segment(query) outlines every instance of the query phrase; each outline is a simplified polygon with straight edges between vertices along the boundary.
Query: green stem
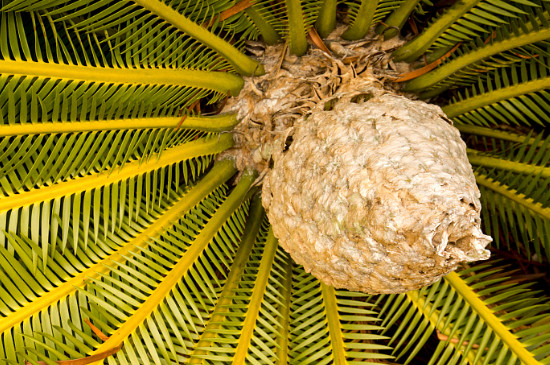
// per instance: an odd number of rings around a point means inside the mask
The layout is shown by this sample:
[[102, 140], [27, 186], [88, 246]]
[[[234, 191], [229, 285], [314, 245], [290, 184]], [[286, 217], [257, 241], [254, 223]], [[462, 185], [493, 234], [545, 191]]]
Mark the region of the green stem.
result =
[[451, 118], [461, 115], [473, 110], [505, 100], [513, 98], [518, 96], [535, 92], [550, 88], [550, 77], [546, 77], [539, 79], [530, 81], [515, 85], [513, 85], [473, 96], [455, 103], [450, 104], [442, 108], [446, 115]]
[[335, 28], [336, 24], [336, 14], [337, 0], [327, 0], [322, 3], [315, 26], [319, 34], [322, 38], [326, 38]]
[[499, 338], [504, 342], [511, 351], [515, 354], [522, 364], [529, 365], [538, 365], [541, 363], [535, 359], [532, 353], [528, 351], [525, 347], [512, 332], [494, 313], [470, 286], [455, 272], [452, 272], [445, 277], [445, 280], [456, 290], [459, 295], [485, 323], [492, 331]]
[[510, 141], [515, 142], [522, 143], [526, 142], [532, 145], [536, 143], [535, 138], [529, 138], [527, 141], [527, 137], [519, 134], [504, 131], [496, 130], [496, 129], [477, 126], [467, 125], [461, 125], [459, 124], [454, 126], [462, 133], [472, 134], [482, 136]]
[[263, 66], [242, 53], [228, 42], [217, 36], [205, 28], [189, 19], [161, 1], [157, 0], [132, 0], [136, 3], [164, 20], [188, 35], [194, 38], [218, 52], [221, 55], [242, 75], [260, 75], [264, 73]]
[[306, 32], [303, 13], [300, 0], [285, 0], [287, 10], [289, 33], [288, 37], [289, 45], [289, 49], [291, 53], [300, 56], [306, 53], [308, 46], [306, 36]]
[[382, 24], [377, 27], [376, 32], [384, 35], [384, 39], [389, 39], [395, 37], [399, 32], [402, 28], [405, 23], [420, 1], [421, 0], [408, 0], [401, 4], [397, 9], [393, 11], [391, 15], [384, 21], [385, 25]]
[[253, 6], [246, 9], [245, 12], [250, 18], [252, 20], [259, 31], [265, 43], [269, 45], [273, 45], [280, 41], [280, 36], [276, 31], [268, 22], [265, 18], [258, 10], [259, 6]]
[[355, 40], [363, 38], [367, 33], [369, 29], [377, 7], [380, 0], [362, 0], [356, 16], [354, 20], [347, 30], [342, 34], [342, 38], [348, 40]]
[[528, 33], [515, 36], [489, 44], [483, 47], [478, 48], [447, 63], [433, 71], [410, 81], [405, 87], [405, 91], [419, 91], [433, 86], [439, 82], [461, 70], [486, 58], [512, 49], [517, 48], [530, 44], [547, 40], [550, 36], [550, 28], [542, 28]]
[[274, 235], [271, 227], [270, 227], [262, 257], [252, 293], [244, 321], [242, 326], [242, 330], [233, 360], [232, 364], [247, 364], [246, 358], [259, 315], [271, 272], [272, 267], [278, 245], [278, 242]]
[[42, 294], [41, 296], [4, 317], [0, 323], [0, 334], [4, 333], [33, 315], [48, 308], [74, 292], [78, 288], [84, 287], [89, 279], [99, 277], [113, 268], [125, 262], [126, 258], [148, 246], [151, 237], [156, 237], [202, 200], [215, 189], [229, 179], [236, 171], [233, 161], [223, 160], [216, 163], [200, 184], [195, 185], [170, 208], [160, 216], [145, 229], [134, 237], [130, 238], [112, 253], [54, 288]]
[[234, 291], [239, 288], [239, 283], [243, 274], [245, 266], [248, 260], [263, 220], [264, 216], [264, 211], [260, 199], [256, 198], [252, 203], [248, 220], [244, 231], [243, 236], [224, 287], [219, 297], [220, 298], [206, 327], [201, 336], [190, 357], [189, 364], [199, 364], [203, 362], [202, 356], [207, 355], [208, 351], [203, 349], [210, 347], [214, 338], [217, 336], [217, 330], [223, 329], [223, 323], [226, 319], [226, 316], [218, 313], [225, 313], [227, 309], [233, 302]]
[[168, 86], [172, 85], [212, 90], [226, 94], [229, 90], [234, 97], [238, 95], [244, 83], [241, 77], [225, 72], [178, 69], [154, 69], [150, 68], [138, 69], [128, 69], [97, 67], [28, 61], [22, 61], [0, 60], [0, 74], [23, 76], [31, 78], [36, 77], [48, 79], [56, 79], [75, 80], [87, 82], [135, 84], [147, 84]]
[[546, 178], [550, 177], [550, 167], [539, 166], [491, 157], [480, 155], [474, 150], [468, 149], [468, 159], [472, 165], [478, 165], [491, 168], [498, 168], [498, 169], [516, 172], [521, 174], [525, 174], [533, 176], [540, 176]]
[[321, 283], [320, 283], [324, 303], [326, 308], [325, 311], [326, 312], [328, 328], [330, 336], [332, 352], [332, 357], [334, 360], [334, 364], [347, 364], [344, 339], [339, 316], [338, 305], [334, 287]]
[[293, 260], [288, 254], [284, 266], [285, 274], [282, 282], [283, 292], [283, 298], [282, 303], [280, 306], [280, 312], [282, 320], [280, 332], [280, 336], [277, 342], [278, 345], [277, 350], [277, 364], [284, 365], [289, 364], [289, 350], [290, 328], [290, 323], [292, 291], [292, 278]]
[[235, 114], [224, 114], [210, 117], [189, 116], [184, 119], [181, 117], [157, 117], [107, 120], [84, 122], [60, 122], [28, 124], [0, 125], [0, 137], [20, 135], [48, 134], [55, 133], [75, 133], [92, 131], [148, 129], [157, 128], [176, 128], [193, 129], [203, 131], [215, 132], [230, 131], [238, 122]]
[[482, 0], [463, 0], [457, 2], [433, 23], [428, 27], [417, 37], [403, 46], [393, 53], [394, 59], [398, 61], [403, 61], [412, 62], [421, 56], [444, 32], [466, 13], [480, 2]]

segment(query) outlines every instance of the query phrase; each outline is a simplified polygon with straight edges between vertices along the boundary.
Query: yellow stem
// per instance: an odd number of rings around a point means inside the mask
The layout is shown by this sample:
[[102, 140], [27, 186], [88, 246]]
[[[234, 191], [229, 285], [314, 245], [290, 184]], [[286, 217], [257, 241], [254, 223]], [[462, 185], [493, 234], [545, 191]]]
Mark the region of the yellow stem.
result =
[[153, 312], [177, 284], [192, 266], [207, 247], [221, 227], [235, 210], [239, 207], [246, 196], [249, 188], [255, 179], [255, 174], [245, 174], [228, 198], [224, 201], [220, 207], [186, 251], [178, 262], [159, 284], [151, 294], [131, 316], [103, 343], [94, 351], [90, 355], [102, 352], [116, 347], [123, 343]]
[[335, 365], [342, 365], [347, 363], [346, 357], [344, 340], [339, 317], [338, 306], [334, 287], [321, 283], [320, 282], [323, 299], [326, 309], [327, 320], [330, 336], [333, 360]]
[[40, 61], [0, 60], [0, 73], [6, 75], [14, 75], [18, 76], [76, 80], [86, 82], [136, 84], [145, 84], [169, 86], [183, 86], [213, 90], [223, 93], [230, 91], [232, 95], [237, 96], [244, 82], [240, 77], [226, 72], [222, 72], [180, 69], [147, 68], [111, 68], [49, 63]]
[[538, 365], [541, 363], [535, 359], [532, 353], [528, 351], [525, 347], [511, 331], [494, 313], [479, 297], [467, 283], [456, 273], [452, 272], [445, 277], [445, 279], [481, 318], [487, 326], [491, 328], [495, 335], [499, 337], [524, 365]]
[[[141, 118], [123, 119], [105, 120], [85, 122], [61, 122], [26, 124], [0, 125], [0, 137], [9, 136], [60, 133], [68, 133], [109, 130], [141, 129], [158, 128], [174, 128], [178, 126], [181, 128], [215, 132], [231, 130], [238, 122], [235, 114], [224, 114], [222, 115], [207, 117], [194, 117], [190, 116], [186, 117], [161, 117]], [[183, 123], [179, 124], [183, 118]]]
[[274, 235], [271, 227], [270, 227], [257, 276], [255, 282], [254, 287], [243, 325], [242, 330], [233, 360], [232, 364], [237, 365], [245, 364], [251, 341], [263, 300], [276, 251], [278, 246], [278, 242]]
[[62, 197], [108, 185], [167, 166], [172, 164], [199, 156], [217, 154], [233, 145], [233, 140], [231, 134], [225, 134], [218, 137], [211, 137], [207, 139], [201, 139], [165, 150], [158, 159], [153, 157], [146, 162], [136, 161], [127, 164], [121, 169], [111, 170], [39, 188], [5, 197], [0, 200], [0, 213], [8, 210]]
[[495, 192], [504, 196], [534, 212], [538, 214], [546, 219], [550, 219], [550, 208], [544, 207], [540, 202], [535, 202], [532, 198], [528, 198], [523, 194], [520, 193], [513, 189], [512, 189], [505, 185], [495, 181], [481, 174], [475, 173], [476, 181], [479, 185], [489, 188]]
[[0, 334], [6, 331], [37, 313], [45, 309], [52, 304], [57, 302], [74, 292], [78, 288], [84, 287], [86, 279], [99, 277], [101, 273], [109, 271], [108, 265], [118, 265], [124, 262], [126, 257], [131, 257], [130, 253], [147, 246], [150, 237], [157, 236], [174, 221], [179, 219], [184, 213], [193, 207], [212, 191], [232, 176], [237, 171], [230, 160], [225, 160], [217, 163], [205, 178], [203, 184], [197, 184], [182, 197], [167, 211], [140, 234], [122, 246], [113, 253], [64, 283], [5, 317], [0, 320]]
[[243, 236], [226, 282], [212, 315], [193, 352], [190, 356], [189, 364], [202, 364], [204, 359], [199, 356], [208, 354], [209, 351], [203, 349], [210, 346], [217, 333], [216, 330], [221, 329], [226, 318], [224, 314], [218, 314], [219, 311], [223, 312], [227, 311], [227, 307], [233, 303], [234, 290], [238, 288], [242, 275], [258, 233], [265, 213], [262, 206], [260, 198], [256, 198], [252, 204]]

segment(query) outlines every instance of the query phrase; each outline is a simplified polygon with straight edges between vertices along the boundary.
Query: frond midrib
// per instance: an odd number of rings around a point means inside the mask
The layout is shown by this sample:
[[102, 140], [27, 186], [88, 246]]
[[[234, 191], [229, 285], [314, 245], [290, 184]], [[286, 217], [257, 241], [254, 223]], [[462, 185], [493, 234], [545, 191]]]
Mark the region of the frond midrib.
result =
[[6, 211], [20, 207], [67, 196], [96, 188], [100, 186], [105, 186], [170, 165], [181, 161], [208, 154], [213, 155], [221, 152], [233, 145], [233, 140], [231, 134], [225, 134], [218, 137], [214, 137], [207, 139], [201, 139], [165, 150], [160, 156], [154, 156], [145, 162], [137, 160], [126, 164], [120, 169], [105, 171], [55, 184], [4, 197], [0, 201], [0, 213]]
[[132, 252], [137, 252], [142, 248], [146, 247], [150, 238], [158, 235], [174, 221], [179, 219], [184, 213], [193, 207], [208, 194], [235, 173], [236, 169], [231, 161], [225, 160], [215, 165], [212, 169], [207, 183], [196, 185], [185, 194], [167, 211], [152, 224], [138, 235], [109, 255], [75, 276], [69, 280], [9, 315], [0, 321], [0, 334], [25, 320], [34, 314], [43, 310], [53, 303], [58, 301], [86, 285], [86, 280], [99, 277], [103, 273], [107, 272], [111, 269], [106, 265], [121, 265]]
[[223, 115], [211, 116], [161, 117], [151, 117], [90, 121], [60, 122], [25, 124], [0, 125], [0, 137], [23, 135], [47, 134], [62, 133], [72, 133], [113, 130], [127, 130], [159, 128], [173, 128], [192, 129], [202, 131], [215, 132], [230, 131], [238, 122], [235, 114], [224, 114]]
[[540, 203], [535, 201], [531, 198], [526, 197], [525, 195], [518, 192], [499, 182], [497, 182], [490, 178], [484, 175], [479, 173], [475, 173], [476, 181], [479, 185], [490, 189], [499, 194], [504, 196], [509, 199], [525, 207], [531, 211], [545, 218], [550, 220], [550, 208], [545, 207]]
[[238, 95], [244, 83], [241, 77], [225, 72], [182, 69], [154, 68], [114, 68], [48, 63], [40, 61], [0, 60], [0, 73], [26, 77], [37, 77], [49, 79], [58, 79], [88, 82], [134, 84], [144, 84], [170, 86], [182, 86], [213, 90], [224, 94], [229, 92], [234, 96]]
[[519, 96], [543, 90], [550, 87], [550, 77], [546, 77], [526, 82], [501, 88], [480, 94], [472, 96], [468, 98], [442, 107], [442, 109], [449, 118], [452, 118], [457, 116], [482, 107]]
[[536, 360], [533, 354], [525, 348], [525, 347], [511, 331], [493, 312], [480, 298], [468, 284], [456, 273], [452, 272], [444, 278], [460, 295], [477, 314], [483, 319], [484, 323], [494, 331], [497, 336], [501, 339], [523, 364], [528, 365], [538, 365], [541, 363]]

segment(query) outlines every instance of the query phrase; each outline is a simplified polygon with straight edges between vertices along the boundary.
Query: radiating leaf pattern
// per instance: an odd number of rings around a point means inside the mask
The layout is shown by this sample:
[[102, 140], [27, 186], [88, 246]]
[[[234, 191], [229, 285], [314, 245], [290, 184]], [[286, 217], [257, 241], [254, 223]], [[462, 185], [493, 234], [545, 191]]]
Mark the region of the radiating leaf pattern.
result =
[[487, 126], [500, 124], [533, 125], [547, 125], [550, 120], [546, 112], [550, 107], [550, 95], [547, 91], [550, 87], [550, 80], [548, 66], [548, 56], [541, 55], [504, 68], [499, 69], [479, 77], [476, 84], [460, 93], [447, 104], [443, 109], [446, 114], [455, 121], [459, 123]]
[[[263, 65], [245, 54], [245, 41], [263, 39], [266, 43], [287, 42], [290, 53], [300, 55], [307, 51], [310, 31], [327, 36], [341, 19], [348, 21], [343, 37], [353, 41], [364, 37], [373, 26], [402, 28], [439, 9], [420, 34], [395, 52], [396, 59], [433, 61], [457, 47], [431, 71], [414, 76], [405, 89], [437, 100], [464, 136], [482, 195], [484, 230], [494, 237], [494, 249], [545, 264], [550, 256], [550, 140], [547, 135], [549, 100], [548, 53], [550, 2], [543, 0], [463, 0], [445, 9], [417, 0], [344, 1], [290, 0], [261, 1], [211, 0], [4, 0], [0, 8], [0, 302], [0, 359], [8, 363], [52, 364], [64, 360], [114, 364], [224, 363], [245, 364], [347, 364], [413, 363], [427, 341], [438, 342], [429, 364], [550, 364], [550, 300], [506, 262], [497, 259], [453, 273], [429, 287], [405, 294], [376, 296], [331, 288], [308, 274], [279, 247], [262, 208], [253, 170], [237, 178], [233, 162], [217, 157], [234, 143], [230, 131], [238, 122], [236, 114], [216, 114], [225, 97], [239, 95], [244, 76], [263, 73]], [[100, 338], [87, 321], [109, 338]]]
[[[381, 315], [385, 317], [385, 324], [389, 326], [395, 323], [398, 327], [389, 343], [395, 346], [394, 352], [398, 358], [403, 357], [410, 348], [413, 353], [418, 352], [431, 334], [437, 330], [440, 342], [429, 363], [434, 364], [452, 364], [464, 362], [471, 364], [497, 364], [510, 363], [533, 364], [546, 364], [550, 362], [547, 343], [550, 327], [546, 320], [550, 310], [550, 305], [547, 297], [540, 297], [538, 291], [531, 288], [532, 284], [518, 282], [508, 276], [513, 273], [505, 264], [492, 260], [491, 265], [482, 264], [457, 273], [451, 273], [438, 283], [423, 289], [405, 294], [389, 296]], [[404, 363], [411, 363], [411, 356]]]

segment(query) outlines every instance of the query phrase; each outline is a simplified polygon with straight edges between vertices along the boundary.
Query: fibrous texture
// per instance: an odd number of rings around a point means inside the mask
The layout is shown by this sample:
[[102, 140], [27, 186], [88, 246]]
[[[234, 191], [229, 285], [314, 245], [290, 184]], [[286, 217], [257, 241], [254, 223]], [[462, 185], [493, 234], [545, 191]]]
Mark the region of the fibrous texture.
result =
[[480, 231], [480, 194], [459, 133], [445, 118], [440, 107], [386, 93], [362, 103], [338, 102], [331, 111], [316, 110], [305, 120], [295, 125], [293, 142], [288, 151], [276, 155], [273, 169], [265, 179], [262, 197], [276, 237], [295, 260], [323, 282], [337, 287], [373, 293], [396, 293], [416, 289], [434, 282], [457, 267], [459, 263], [489, 258], [489, 251], [484, 248], [492, 240]]
[[331, 56], [317, 49], [300, 58], [285, 56], [283, 47], [270, 47], [261, 53], [262, 63], [266, 65], [266, 76], [247, 78], [240, 97], [228, 101], [227, 109], [237, 113], [242, 121], [236, 129], [236, 148], [227, 153], [235, 158], [240, 169], [252, 165], [264, 175], [262, 198], [276, 237], [297, 263], [326, 284], [369, 293], [397, 293], [419, 288], [432, 283], [464, 262], [489, 258], [489, 252], [483, 248], [492, 240], [481, 233], [479, 191], [460, 136], [439, 107], [397, 95], [394, 85], [386, 81], [391, 78], [392, 66], [387, 51], [397, 45], [377, 42], [348, 43], [333, 39], [328, 44], [333, 51]]

